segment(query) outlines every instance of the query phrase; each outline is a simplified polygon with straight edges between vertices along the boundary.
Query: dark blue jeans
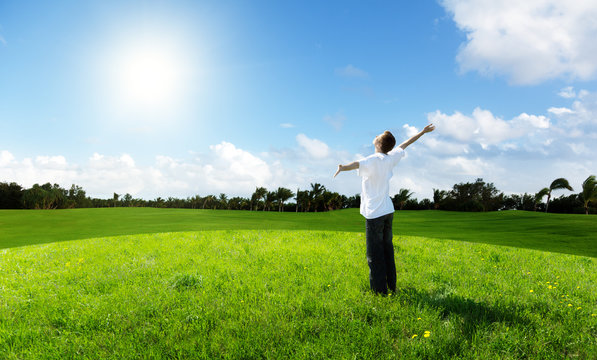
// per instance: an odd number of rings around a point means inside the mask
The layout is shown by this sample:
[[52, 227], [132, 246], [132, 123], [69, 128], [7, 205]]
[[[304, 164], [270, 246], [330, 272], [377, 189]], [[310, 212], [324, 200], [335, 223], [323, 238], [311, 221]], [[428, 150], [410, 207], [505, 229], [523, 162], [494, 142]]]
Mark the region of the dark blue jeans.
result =
[[392, 240], [392, 229], [393, 213], [378, 218], [366, 220], [366, 249], [367, 259], [370, 270], [370, 285], [372, 290], [378, 293], [387, 294], [388, 288], [392, 291], [396, 291], [396, 269], [394, 257], [394, 252]]

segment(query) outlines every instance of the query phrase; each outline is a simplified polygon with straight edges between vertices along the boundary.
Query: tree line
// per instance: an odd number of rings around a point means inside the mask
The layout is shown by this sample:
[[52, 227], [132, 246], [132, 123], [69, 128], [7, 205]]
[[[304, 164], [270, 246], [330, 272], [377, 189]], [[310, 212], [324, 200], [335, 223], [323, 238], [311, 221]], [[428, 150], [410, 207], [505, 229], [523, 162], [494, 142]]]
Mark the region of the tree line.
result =
[[[30, 188], [24, 188], [16, 183], [0, 182], [0, 209], [57, 209], [103, 207], [141, 207], [244, 210], [256, 211], [303, 212], [318, 212], [349, 208], [359, 208], [361, 195], [347, 196], [329, 190], [319, 183], [311, 183], [310, 188], [296, 191], [282, 187], [270, 191], [264, 187], [257, 187], [250, 197], [229, 197], [225, 194], [187, 197], [182, 199], [173, 197], [146, 200], [127, 194], [122, 195], [114, 193], [112, 198], [102, 199], [88, 197], [82, 187], [73, 184], [69, 189], [65, 189], [56, 184], [35, 184]], [[583, 183], [581, 192], [552, 198], [552, 193], [557, 190], [574, 190], [565, 178], [557, 178], [547, 187], [541, 189], [535, 194], [518, 194], [506, 195], [495, 187], [493, 183], [487, 183], [480, 178], [473, 182], [454, 184], [451, 190], [433, 189], [433, 199], [424, 199], [420, 201], [412, 197], [413, 193], [408, 189], [402, 189], [391, 198], [396, 210], [438, 210], [480, 212], [506, 210], [542, 211], [560, 213], [596, 213], [597, 197], [597, 183], [594, 175], [590, 175]]]
[[158, 197], [152, 200], [138, 199], [127, 193], [123, 195], [114, 193], [112, 198], [104, 199], [88, 197], [82, 187], [74, 184], [68, 190], [57, 184], [35, 184], [30, 188], [24, 188], [16, 183], [0, 182], [0, 209], [57, 209], [107, 207], [145, 207], [168, 208], [213, 209], [266, 211], [283, 211], [310, 212], [327, 211], [352, 207], [358, 207], [360, 203], [360, 195], [348, 197], [335, 192], [331, 192], [319, 183], [311, 183], [309, 189], [293, 191], [283, 187], [270, 191], [263, 187], [257, 187], [250, 197], [229, 197], [225, 194], [201, 196], [197, 195], [185, 198], [170, 197], [166, 198]]

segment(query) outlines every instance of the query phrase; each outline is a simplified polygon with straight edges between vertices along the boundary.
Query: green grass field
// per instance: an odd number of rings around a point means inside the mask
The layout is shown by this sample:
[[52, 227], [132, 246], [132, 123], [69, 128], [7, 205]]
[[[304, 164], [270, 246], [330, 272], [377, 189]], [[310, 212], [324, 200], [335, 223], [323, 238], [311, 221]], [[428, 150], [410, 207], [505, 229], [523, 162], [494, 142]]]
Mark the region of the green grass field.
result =
[[[104, 208], [100, 209], [46, 210], [0, 210], [0, 248], [95, 237], [163, 232], [230, 229], [237, 230], [318, 230], [364, 232], [364, 221], [357, 208], [323, 213], [291, 213], [238, 211], [137, 208]], [[597, 217], [593, 216], [512, 211], [483, 213], [469, 213], [434, 211], [400, 211], [395, 213], [394, 234], [450, 239], [526, 248], [586, 256], [597, 257]]]
[[398, 291], [389, 297], [374, 296], [369, 290], [362, 220], [356, 211], [308, 214], [142, 209], [88, 209], [63, 211], [0, 211], [0, 330], [0, 359], [152, 359], [203, 358], [246, 359], [275, 358], [309, 359], [330, 358], [353, 359], [419, 358], [424, 359], [597, 359], [597, 260], [595, 256], [595, 218], [518, 212], [475, 214], [432, 212], [399, 212], [395, 219], [395, 255], [398, 267]]

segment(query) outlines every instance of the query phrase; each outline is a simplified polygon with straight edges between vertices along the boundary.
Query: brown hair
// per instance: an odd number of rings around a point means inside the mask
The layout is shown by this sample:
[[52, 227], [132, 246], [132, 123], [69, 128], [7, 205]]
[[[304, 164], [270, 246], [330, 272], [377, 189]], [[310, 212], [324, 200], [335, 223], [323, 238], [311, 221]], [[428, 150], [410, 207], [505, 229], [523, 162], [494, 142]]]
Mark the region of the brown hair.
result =
[[387, 131], [385, 131], [381, 136], [379, 142], [380, 140], [380, 148], [382, 152], [386, 154], [393, 149], [396, 143], [396, 141], [394, 137], [391, 132]]

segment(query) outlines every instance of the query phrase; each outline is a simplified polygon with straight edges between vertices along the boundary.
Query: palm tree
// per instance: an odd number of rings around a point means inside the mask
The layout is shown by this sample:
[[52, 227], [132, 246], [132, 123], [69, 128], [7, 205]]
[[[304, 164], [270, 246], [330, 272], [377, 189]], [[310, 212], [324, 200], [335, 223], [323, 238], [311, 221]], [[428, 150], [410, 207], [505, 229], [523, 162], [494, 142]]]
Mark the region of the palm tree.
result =
[[192, 209], [196, 209], [198, 208], [200, 203], [202, 203], [202, 199], [200, 195], [195, 195], [195, 196], [191, 198], [191, 207]]
[[264, 206], [263, 210], [264, 212], [267, 208], [268, 212], [271, 208], [273, 204], [274, 200], [276, 200], [276, 192], [271, 192], [267, 191], [265, 196], [264, 199]]
[[[265, 197], [267, 193], [267, 189], [263, 187], [256, 187], [256, 189], [251, 198], [252, 203], [255, 202], [255, 210], [257, 210], [258, 206], [258, 201]], [[265, 210], [265, 205], [264, 208]]]
[[392, 200], [393, 200], [394, 204], [399, 204], [400, 206], [400, 210], [402, 210], [404, 205], [406, 201], [408, 201], [413, 194], [412, 192], [411, 192], [407, 189], [400, 189], [399, 193], [394, 196]]
[[276, 197], [278, 201], [279, 205], [279, 211], [283, 211], [284, 202], [293, 197], [294, 196], [293, 192], [289, 189], [281, 187], [279, 187], [276, 192]]
[[204, 209], [207, 207], [205, 206], [211, 207], [211, 205], [214, 205], [214, 209], [215, 207], [216, 197], [213, 195], [209, 195], [205, 197], [204, 200], [202, 208]]
[[542, 199], [550, 192], [550, 189], [548, 188], [544, 188], [539, 191], [539, 192], [535, 194], [534, 199], [534, 211], [537, 211], [538, 204], [541, 203]]
[[309, 201], [309, 191], [307, 190], [301, 191], [297, 188], [296, 201], [297, 203], [296, 212], [298, 212], [300, 207], [304, 213], [307, 209]]
[[325, 200], [325, 205], [328, 211], [329, 211], [341, 208], [343, 205], [343, 200], [342, 195], [336, 192], [325, 192], [323, 196], [324, 196]]
[[162, 208], [164, 207], [165, 201], [165, 200], [160, 197], [159, 197], [155, 199], [155, 207]]
[[597, 183], [595, 175], [590, 175], [582, 184], [583, 191], [582, 192], [582, 197], [584, 202], [585, 212], [587, 215], [589, 214], [588, 209], [589, 202], [597, 203]]
[[318, 183], [314, 183], [316, 184], [311, 183], [310, 186], [311, 186], [311, 190], [309, 193], [309, 203], [307, 209], [307, 211], [309, 211], [310, 205], [313, 204], [314, 206], [314, 211], [317, 212], [317, 210], [321, 195], [326, 191], [325, 187]]
[[563, 189], [567, 189], [573, 192], [573, 188], [570, 186], [568, 181], [564, 178], [558, 178], [553, 181], [550, 186], [549, 189], [546, 206], [545, 212], [547, 212], [551, 195], [552, 190]]
[[228, 208], [234, 210], [243, 210], [245, 206], [245, 205], [249, 204], [249, 200], [241, 197], [233, 197], [229, 199], [228, 204]]
[[218, 200], [222, 207], [225, 208], [230, 209], [227, 195], [223, 193], [220, 193]]

